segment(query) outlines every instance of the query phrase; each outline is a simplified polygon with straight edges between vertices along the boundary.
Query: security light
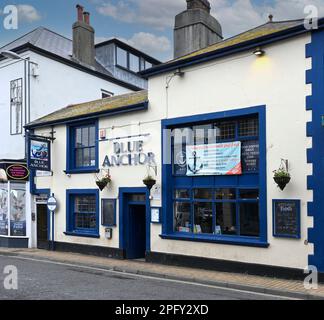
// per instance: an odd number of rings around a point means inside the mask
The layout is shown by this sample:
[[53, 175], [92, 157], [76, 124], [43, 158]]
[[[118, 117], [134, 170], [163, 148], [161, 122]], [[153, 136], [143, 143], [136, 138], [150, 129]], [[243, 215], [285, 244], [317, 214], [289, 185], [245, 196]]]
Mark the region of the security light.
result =
[[265, 51], [260, 48], [257, 48], [253, 53], [255, 54], [253, 55], [259, 56], [263, 56], [265, 53]]

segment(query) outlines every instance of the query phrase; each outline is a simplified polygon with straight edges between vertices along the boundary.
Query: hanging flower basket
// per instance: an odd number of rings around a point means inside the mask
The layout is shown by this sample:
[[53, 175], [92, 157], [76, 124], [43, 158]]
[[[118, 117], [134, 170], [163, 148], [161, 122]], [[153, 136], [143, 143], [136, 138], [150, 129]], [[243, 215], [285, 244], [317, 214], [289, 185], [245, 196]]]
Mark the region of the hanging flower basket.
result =
[[274, 178], [273, 178], [276, 183], [281, 190], [283, 191], [287, 185], [291, 180], [291, 177], [288, 171], [281, 168], [281, 169], [274, 171]]
[[283, 191], [288, 183], [291, 181], [291, 178], [287, 176], [285, 177], [274, 177], [274, 180], [280, 189]]
[[109, 173], [107, 174], [102, 178], [97, 180], [96, 183], [96, 184], [100, 190], [101, 191], [103, 191], [108, 185], [111, 181], [111, 177]]
[[100, 190], [101, 191], [103, 191], [108, 184], [108, 182], [103, 180], [98, 180], [100, 181], [96, 181], [96, 183], [98, 187]]
[[147, 176], [143, 181], [143, 182], [150, 191], [156, 183], [156, 181], [153, 177], [149, 176]]

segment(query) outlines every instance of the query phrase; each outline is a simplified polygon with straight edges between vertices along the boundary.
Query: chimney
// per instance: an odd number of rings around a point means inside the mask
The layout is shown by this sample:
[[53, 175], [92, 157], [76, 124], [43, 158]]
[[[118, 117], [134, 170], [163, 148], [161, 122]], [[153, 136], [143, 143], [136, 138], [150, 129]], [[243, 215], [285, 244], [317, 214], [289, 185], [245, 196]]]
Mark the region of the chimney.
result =
[[90, 14], [87, 12], [83, 12], [84, 8], [77, 4], [77, 21], [73, 25], [73, 58], [84, 64], [90, 66], [94, 66], [95, 62], [95, 33], [94, 29], [90, 25]]
[[187, 4], [187, 10], [177, 15], [175, 19], [174, 38], [174, 58], [178, 58], [211, 45], [220, 41], [223, 39], [221, 26], [217, 20], [210, 14], [211, 6], [208, 0], [186, 0]]

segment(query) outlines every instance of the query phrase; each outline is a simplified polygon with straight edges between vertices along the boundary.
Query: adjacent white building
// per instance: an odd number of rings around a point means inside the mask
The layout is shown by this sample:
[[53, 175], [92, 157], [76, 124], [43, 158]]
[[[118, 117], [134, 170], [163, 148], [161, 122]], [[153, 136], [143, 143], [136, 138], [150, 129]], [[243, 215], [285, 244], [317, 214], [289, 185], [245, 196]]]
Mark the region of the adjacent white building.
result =
[[[73, 41], [50, 30], [40, 27], [0, 48], [0, 118], [2, 122], [0, 129], [0, 165], [3, 177], [1, 185], [0, 208], [0, 243], [8, 244], [8, 237], [19, 234], [29, 238], [30, 234], [30, 224], [22, 225], [27, 221], [31, 221], [32, 213], [29, 194], [28, 177], [21, 177], [18, 173], [16, 177], [6, 175], [7, 168], [13, 165], [18, 166], [10, 169], [16, 171], [23, 170], [26, 163], [26, 155], [24, 125], [32, 121], [67, 105], [141, 90], [147, 88], [147, 81], [140, 76], [138, 72], [159, 63], [157, 60], [139, 51], [116, 39], [95, 46], [94, 31], [89, 22], [89, 13], [83, 13], [83, 8], [78, 6], [78, 20], [73, 26]], [[12, 216], [16, 210], [12, 206], [19, 201], [20, 220], [25, 222], [19, 224], [24, 230], [10, 232], [10, 219], [13, 225], [16, 218]], [[27, 183], [20, 183], [23, 179]], [[14, 199], [10, 205], [10, 198]]]

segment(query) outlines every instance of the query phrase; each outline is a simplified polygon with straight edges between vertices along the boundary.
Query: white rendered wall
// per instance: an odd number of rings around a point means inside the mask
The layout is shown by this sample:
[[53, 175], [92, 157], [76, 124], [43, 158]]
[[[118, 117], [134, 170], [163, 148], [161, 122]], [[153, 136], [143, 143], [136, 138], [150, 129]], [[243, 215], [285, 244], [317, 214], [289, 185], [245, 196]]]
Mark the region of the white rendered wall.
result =
[[[117, 127], [108, 131], [108, 138], [143, 133], [151, 133], [150, 138], [144, 145], [145, 152], [155, 152], [158, 162], [158, 184], [161, 185], [161, 119], [194, 115], [262, 105], [266, 105], [267, 146], [267, 216], [269, 249], [185, 241], [164, 240], [160, 239], [161, 225], [151, 225], [151, 251], [261, 264], [298, 268], [304, 268], [307, 264], [308, 255], [313, 252], [313, 246], [304, 243], [307, 238], [307, 228], [312, 226], [312, 219], [307, 216], [307, 202], [312, 200], [312, 191], [307, 191], [306, 176], [312, 173], [312, 167], [306, 162], [306, 150], [312, 143], [311, 139], [306, 138], [306, 122], [310, 120], [310, 116], [305, 107], [305, 97], [312, 89], [305, 85], [305, 70], [309, 68], [311, 62], [305, 59], [305, 44], [311, 41], [308, 35], [277, 44], [265, 47], [266, 55], [259, 59], [250, 52], [185, 69], [185, 76], [181, 78], [176, 77], [171, 81], [167, 99], [166, 88], [166, 80], [170, 73], [149, 79], [149, 111], [102, 119], [99, 124], [99, 128]], [[94, 174], [82, 174], [69, 177], [64, 174], [66, 154], [66, 126], [55, 127], [56, 139], [53, 145], [53, 161], [54, 178], [36, 178], [38, 188], [51, 188], [60, 202], [60, 208], [56, 217], [55, 237], [57, 241], [113, 247], [119, 248], [119, 221], [114, 229], [112, 240], [105, 240], [104, 235], [104, 227], [100, 229], [101, 239], [76, 238], [63, 235], [66, 225], [65, 197], [66, 189], [75, 189], [96, 188]], [[295, 240], [272, 238], [272, 199], [301, 199], [301, 240]], [[123, 167], [111, 169], [113, 184], [110, 189], [100, 194], [103, 198], [118, 198], [118, 187], [140, 187], [147, 168], [143, 167]], [[273, 170], [278, 169], [281, 158], [289, 159], [292, 181], [282, 193], [273, 182]], [[100, 142], [100, 164], [106, 154], [111, 154], [112, 142]], [[153, 200], [151, 206], [161, 206], [161, 201]]]
[[[101, 89], [118, 94], [126, 93], [131, 91], [108, 81], [89, 74], [61, 63], [32, 52], [27, 52], [21, 57], [28, 58], [39, 65], [39, 77], [30, 76], [30, 113], [26, 112], [28, 122], [32, 121], [69, 105], [99, 99], [101, 98]], [[19, 61], [13, 64], [11, 64], [15, 61], [6, 59], [0, 62], [0, 117], [1, 121], [0, 132], [0, 159], [21, 159], [25, 158], [24, 147], [25, 140], [23, 135], [10, 136], [10, 81], [23, 77], [23, 88], [25, 91], [24, 70], [24, 61]], [[25, 106], [25, 97], [23, 94], [23, 109]], [[22, 116], [25, 120], [25, 109]]]
[[[304, 243], [307, 238], [307, 228], [312, 226], [312, 218], [307, 217], [307, 202], [312, 200], [312, 192], [307, 190], [307, 175], [312, 174], [312, 166], [307, 164], [306, 149], [310, 147], [312, 143], [311, 139], [306, 137], [306, 122], [310, 120], [311, 114], [305, 109], [305, 97], [310, 93], [310, 88], [305, 84], [306, 72], [311, 62], [305, 59], [305, 45], [311, 41], [309, 35], [262, 48], [266, 51], [265, 57], [259, 58], [250, 53], [243, 54], [182, 70], [186, 75], [182, 78], [173, 78], [168, 94], [168, 117], [171, 118], [262, 105], [266, 105], [267, 157], [267, 209], [268, 241], [271, 245], [268, 249], [204, 243], [164, 240], [160, 240], [161, 226], [152, 225], [151, 251], [262, 264], [300, 268], [306, 267], [308, 263], [308, 255], [313, 253], [313, 246]], [[301, 240], [296, 240], [273, 238], [272, 223], [272, 199], [301, 199]], [[149, 81], [149, 97], [151, 108], [165, 108], [167, 98], [165, 87], [166, 75], [153, 78]], [[278, 169], [282, 157], [289, 160], [292, 181], [282, 193], [272, 179], [274, 170]]]

